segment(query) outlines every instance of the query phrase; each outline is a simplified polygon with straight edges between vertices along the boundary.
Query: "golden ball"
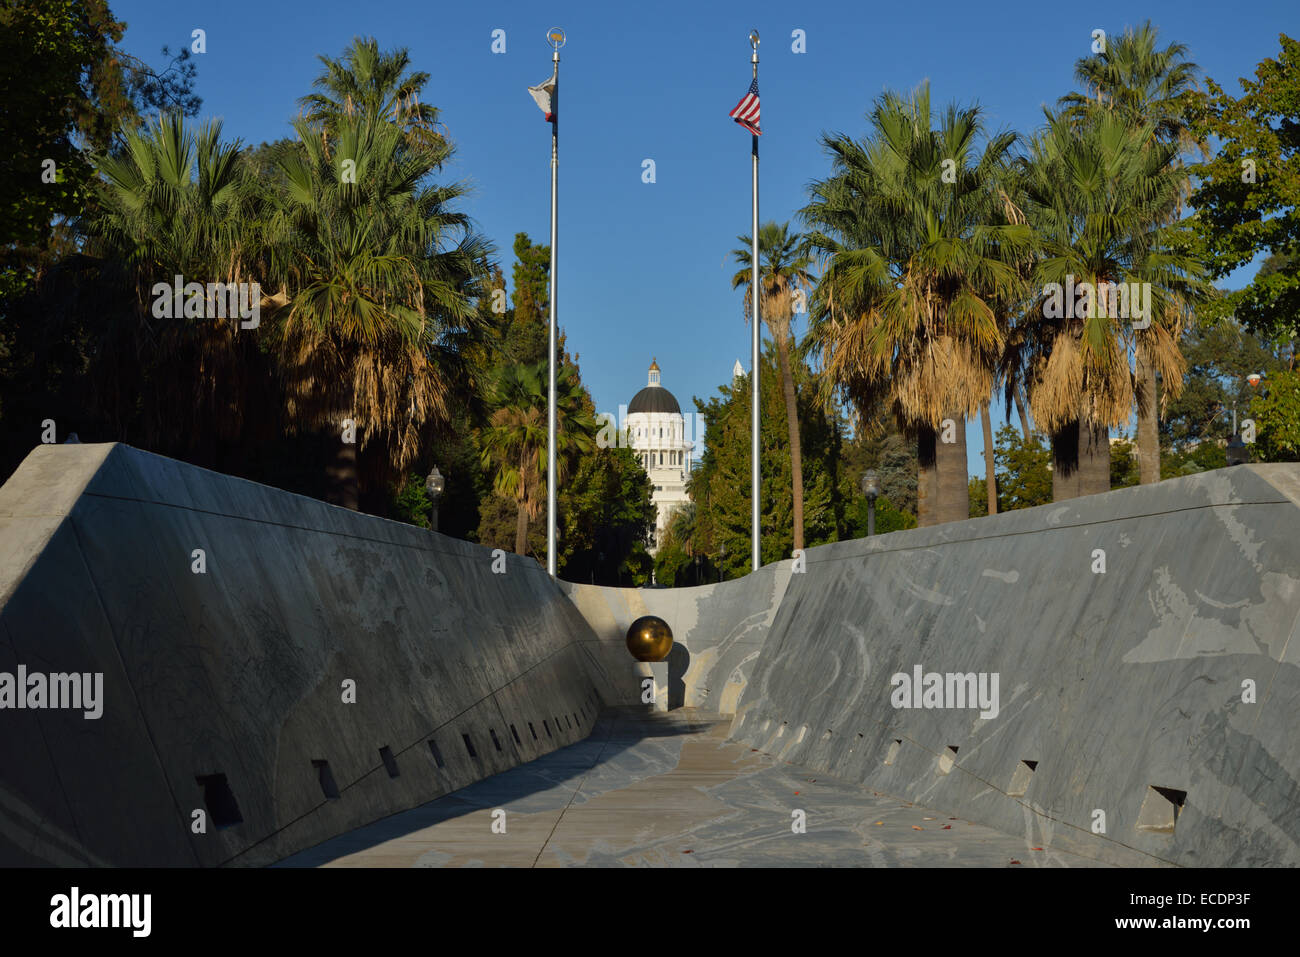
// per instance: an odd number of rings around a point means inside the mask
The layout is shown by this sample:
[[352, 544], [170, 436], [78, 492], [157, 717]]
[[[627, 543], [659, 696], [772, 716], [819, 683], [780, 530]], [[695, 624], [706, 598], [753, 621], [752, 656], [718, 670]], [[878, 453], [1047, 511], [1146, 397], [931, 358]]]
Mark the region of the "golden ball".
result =
[[633, 657], [642, 662], [658, 662], [666, 659], [673, 644], [673, 637], [671, 629], [665, 621], [657, 616], [647, 615], [637, 619], [629, 626], [626, 637], [626, 645]]

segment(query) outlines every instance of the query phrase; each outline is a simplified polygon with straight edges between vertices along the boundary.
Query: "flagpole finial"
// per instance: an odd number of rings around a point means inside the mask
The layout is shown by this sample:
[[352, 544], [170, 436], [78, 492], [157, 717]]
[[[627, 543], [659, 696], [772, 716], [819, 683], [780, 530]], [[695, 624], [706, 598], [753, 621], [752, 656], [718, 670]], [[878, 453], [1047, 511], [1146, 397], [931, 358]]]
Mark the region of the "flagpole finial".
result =
[[752, 62], [757, 63], [758, 61], [758, 49], [760, 42], [759, 32], [755, 29], [749, 33], [749, 39], [753, 51], [752, 56]]
[[551, 28], [547, 33], [547, 39], [553, 49], [557, 57], [559, 49], [565, 45], [566, 39], [564, 31], [559, 28]]

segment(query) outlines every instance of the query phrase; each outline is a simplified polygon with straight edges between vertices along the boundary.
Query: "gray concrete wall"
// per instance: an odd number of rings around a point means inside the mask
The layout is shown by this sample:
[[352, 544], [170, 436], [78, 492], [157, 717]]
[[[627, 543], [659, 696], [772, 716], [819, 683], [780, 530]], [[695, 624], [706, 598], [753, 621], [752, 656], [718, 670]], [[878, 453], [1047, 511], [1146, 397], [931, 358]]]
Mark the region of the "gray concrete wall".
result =
[[[104, 716], [88, 721], [80, 711], [1, 710], [0, 725], [0, 864], [208, 865], [265, 863], [576, 741], [589, 733], [603, 694], [585, 668], [592, 631], [539, 565], [506, 555], [506, 574], [493, 574], [490, 550], [115, 445], [37, 447], [0, 492], [0, 671], [104, 672]], [[225, 774], [244, 820], [231, 827], [193, 834], [191, 812], [205, 804], [198, 776]], [[340, 797], [325, 798], [313, 760], [328, 761]], [[192, 572], [192, 550], [206, 550], [206, 575]], [[379, 748], [391, 748], [399, 775], [390, 777]], [[356, 682], [356, 704], [342, 702], [345, 678]], [[445, 767], [437, 768], [429, 740], [437, 742]], [[478, 755], [470, 758], [461, 735], [469, 735]]]
[[[999, 516], [809, 549], [806, 574], [793, 575], [732, 725], [732, 735], [760, 750], [1031, 839], [1045, 857], [1063, 848], [1120, 864], [1300, 865], [1300, 465], [1238, 467]], [[895, 709], [891, 675], [924, 671], [999, 674], [1000, 713], [987, 720], [971, 709]], [[1140, 816], [1165, 800], [1151, 786], [1187, 792], [1172, 831], [1146, 827]], [[1105, 834], [1094, 833], [1095, 811], [1105, 814]], [[1242, 701], [1246, 681], [1257, 689], [1254, 704]]]
[[791, 577], [791, 561], [773, 563], [741, 579], [693, 587], [654, 589], [619, 588], [569, 583], [560, 583], [590, 626], [595, 638], [584, 645], [590, 669], [607, 700], [623, 704], [639, 703], [640, 678], [652, 674], [649, 666], [632, 660], [624, 644], [628, 626], [637, 618], [651, 613], [665, 620], [674, 633], [674, 648], [667, 661], [666, 680], [658, 681], [657, 692], [670, 708], [693, 707], [724, 714], [734, 714]]

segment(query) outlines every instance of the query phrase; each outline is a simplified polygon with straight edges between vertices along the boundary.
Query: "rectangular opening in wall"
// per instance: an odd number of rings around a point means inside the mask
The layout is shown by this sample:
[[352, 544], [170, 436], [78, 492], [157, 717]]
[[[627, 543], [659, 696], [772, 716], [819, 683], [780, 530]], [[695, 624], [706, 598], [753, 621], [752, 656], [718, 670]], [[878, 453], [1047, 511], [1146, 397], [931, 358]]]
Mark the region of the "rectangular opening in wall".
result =
[[886, 756], [883, 763], [886, 765], [893, 765], [900, 751], [902, 742], [901, 739], [893, 739], [888, 748]]
[[532, 722], [528, 722], [528, 727], [532, 736], [533, 740], [538, 740], [538, 736], [534, 726]]
[[1187, 792], [1183, 790], [1151, 785], [1148, 790], [1140, 811], [1137, 830], [1165, 834], [1174, 834], [1177, 819], [1186, 802]]
[[557, 732], [563, 730], [561, 721], [558, 716], [554, 718]]
[[223, 772], [214, 774], [196, 776], [196, 781], [204, 790], [204, 801], [210, 820], [217, 829], [223, 829], [242, 823], [243, 819], [232, 791]]
[[468, 734], [463, 733], [462, 736], [464, 744], [468, 753], [471, 758], [477, 759], [478, 755]]
[[548, 738], [553, 737], [550, 729], [549, 724], [546, 720], [543, 720], [544, 729], [546, 734]]
[[573, 713], [573, 719], [575, 727], [580, 727], [580, 722], [577, 713]]
[[317, 769], [319, 783], [325, 797], [330, 800], [336, 800], [340, 798], [340, 793], [327, 760], [312, 760], [313, 767]]
[[428, 744], [431, 754], [435, 762], [436, 767], [439, 769], [445, 768], [445, 762], [442, 754], [435, 740], [429, 738]]
[[494, 729], [489, 728], [490, 737], [495, 748], [498, 752], [502, 751], [502, 747]]
[[516, 727], [513, 723], [509, 726], [516, 745], [522, 745], [521, 739], [516, 729]]
[[947, 775], [951, 770], [954, 765], [954, 760], [958, 750], [958, 746], [947, 746], [941, 754], [939, 758], [937, 772], [942, 775]]
[[399, 776], [399, 769], [394, 755], [390, 746], [382, 746], [379, 750], [385, 768], [390, 778], [395, 778]]
[[1038, 763], [1036, 760], [1022, 760], [1018, 764], [1007, 792], [1009, 796], [1019, 797], [1025, 795], [1028, 787]]

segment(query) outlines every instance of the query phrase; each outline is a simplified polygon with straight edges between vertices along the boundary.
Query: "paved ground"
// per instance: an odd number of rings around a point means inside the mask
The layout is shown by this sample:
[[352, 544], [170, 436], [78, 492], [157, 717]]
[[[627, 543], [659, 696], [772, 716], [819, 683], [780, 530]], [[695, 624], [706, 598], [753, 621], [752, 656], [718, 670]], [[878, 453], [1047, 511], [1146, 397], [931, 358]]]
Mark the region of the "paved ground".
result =
[[[282, 861], [280, 866], [380, 867], [521, 866], [1091, 866], [1093, 861], [1052, 850], [1035, 850], [1027, 841], [771, 758], [726, 740], [729, 718], [688, 709], [653, 715], [629, 708], [604, 712], [588, 739], [422, 806], [349, 833]], [[805, 812], [806, 832], [795, 834], [796, 811]]]

